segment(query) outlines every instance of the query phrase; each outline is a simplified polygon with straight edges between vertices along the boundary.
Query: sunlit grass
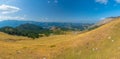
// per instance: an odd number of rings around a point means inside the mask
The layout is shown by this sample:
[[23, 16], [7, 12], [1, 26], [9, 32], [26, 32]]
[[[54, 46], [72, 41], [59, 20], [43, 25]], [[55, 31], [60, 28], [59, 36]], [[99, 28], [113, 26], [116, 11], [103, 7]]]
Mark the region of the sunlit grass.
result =
[[71, 34], [59, 35], [55, 35], [48, 37], [44, 37], [33, 40], [29, 38], [25, 37], [14, 36], [3, 33], [0, 33], [0, 59], [119, 59], [120, 57], [120, 31], [120, 20], [114, 20], [116, 21], [112, 21], [112, 22], [102, 26], [101, 27], [91, 31], [85, 33], [79, 34]]

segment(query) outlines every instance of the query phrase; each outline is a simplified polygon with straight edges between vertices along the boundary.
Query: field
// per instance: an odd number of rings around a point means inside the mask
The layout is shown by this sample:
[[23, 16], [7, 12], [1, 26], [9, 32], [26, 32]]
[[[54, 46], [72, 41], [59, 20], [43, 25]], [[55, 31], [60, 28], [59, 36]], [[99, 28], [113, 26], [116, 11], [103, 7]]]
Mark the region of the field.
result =
[[7, 34], [1, 33], [0, 34], [0, 59], [120, 59], [120, 31], [120, 19], [117, 19], [113, 21], [98, 28], [94, 30], [80, 34], [72, 34], [60, 35], [56, 35], [48, 37], [39, 38], [34, 40], [31, 39], [26, 37], [12, 36]]

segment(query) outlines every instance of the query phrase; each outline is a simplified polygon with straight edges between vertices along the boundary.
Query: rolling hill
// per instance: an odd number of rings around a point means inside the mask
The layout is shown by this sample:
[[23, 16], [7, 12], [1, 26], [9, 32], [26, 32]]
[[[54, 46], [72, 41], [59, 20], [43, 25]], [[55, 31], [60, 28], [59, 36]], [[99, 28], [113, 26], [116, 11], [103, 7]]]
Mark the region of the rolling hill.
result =
[[[120, 57], [120, 31], [120, 18], [115, 18], [115, 20], [108, 23], [98, 28], [85, 33], [79, 34], [72, 34], [60, 35], [56, 35], [48, 37], [39, 38], [35, 40], [29, 40], [29, 38], [25, 38], [25, 40], [21, 40], [12, 42], [3, 41], [6, 39], [10, 39], [15, 36], [13, 36], [2, 33], [2, 35], [0, 32], [0, 37], [4, 38], [4, 40], [0, 38], [0, 59], [119, 59]], [[21, 37], [15, 37], [15, 39], [21, 39]], [[2, 37], [3, 36], [5, 37]]]
[[[71, 42], [70, 44], [71, 46], [67, 49], [60, 55], [57, 57], [55, 58], [58, 59], [118, 59], [120, 58], [119, 54], [120, 55], [120, 32], [119, 33], [120, 29], [120, 18], [115, 18], [113, 22], [112, 20], [111, 22], [104, 25], [99, 28], [96, 29], [86, 33], [81, 34], [78, 36], [76, 37], [79, 37], [74, 40], [69, 42]], [[68, 46], [68, 43], [67, 44]]]

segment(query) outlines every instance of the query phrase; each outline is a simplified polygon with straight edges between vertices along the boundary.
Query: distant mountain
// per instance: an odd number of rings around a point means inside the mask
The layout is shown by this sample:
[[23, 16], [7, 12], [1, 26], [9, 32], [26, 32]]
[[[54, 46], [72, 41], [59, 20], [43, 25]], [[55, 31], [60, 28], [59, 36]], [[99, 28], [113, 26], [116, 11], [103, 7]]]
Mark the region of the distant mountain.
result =
[[120, 17], [110, 17], [106, 18], [99, 22], [93, 25], [88, 28], [90, 30], [97, 28], [103, 25], [111, 22], [115, 20], [120, 18]]
[[75, 30], [83, 30], [88, 27], [94, 24], [88, 23], [66, 23], [52, 22], [42, 22], [28, 21], [24, 21], [10, 20], [4, 20], [6, 21], [1, 21], [0, 23], [0, 27], [10, 26], [11, 27], [16, 27], [22, 24], [27, 24], [25, 23], [34, 24], [40, 26], [44, 28], [50, 28], [54, 26], [61, 28], [65, 28]]
[[16, 27], [16, 29], [26, 30], [30, 30], [28, 31], [33, 30], [31, 31], [43, 30], [43, 28], [39, 26], [34, 24], [26, 23], [27, 24], [23, 24], [21, 25]]
[[27, 23], [27, 21], [23, 21], [11, 20], [6, 20], [4, 21], [0, 21], [0, 27], [10, 26], [13, 27], [19, 26], [21, 24]]
[[106, 18], [96, 24], [96, 26], [98, 26], [106, 24], [116, 19], [117, 18], [119, 17], [109, 17], [107, 18]]

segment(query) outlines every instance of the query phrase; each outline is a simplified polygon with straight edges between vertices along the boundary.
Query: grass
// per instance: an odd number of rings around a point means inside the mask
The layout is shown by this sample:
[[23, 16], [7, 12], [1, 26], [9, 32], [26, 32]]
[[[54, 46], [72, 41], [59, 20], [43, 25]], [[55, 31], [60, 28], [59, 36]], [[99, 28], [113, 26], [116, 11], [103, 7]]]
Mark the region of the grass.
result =
[[74, 43], [78, 46], [74, 47], [74, 45], [72, 46], [60, 55], [55, 58], [56, 59], [118, 59], [120, 58], [119, 54], [120, 56], [120, 43], [119, 45], [120, 41], [120, 31], [119, 33], [120, 29], [120, 19], [118, 20], [116, 20], [99, 28], [89, 32], [85, 33], [84, 34], [79, 36], [79, 39], [81, 40], [76, 40], [77, 42], [74, 41]]
[[72, 34], [60, 35], [56, 35], [48, 37], [39, 38], [35, 40], [29, 39], [31, 38], [24, 37], [12, 36], [7, 34], [1, 33], [0, 34], [0, 59], [120, 59], [120, 41], [120, 23], [120, 19], [116, 20], [115, 20], [94, 30], [85, 33], [79, 34]]
[[[25, 59], [37, 59], [41, 58], [40, 59], [45, 57], [49, 59], [53, 58], [50, 56], [55, 54], [53, 53], [58, 53], [56, 52], [60, 49], [59, 46], [56, 46], [65, 41], [73, 40], [71, 39], [73, 38], [77, 35], [70, 35], [72, 34], [68, 35], [69, 34], [65, 35], [56, 35], [48, 37], [39, 38], [35, 40], [30, 39], [30, 38], [15, 36], [7, 35], [9, 34], [0, 33], [2, 36], [0, 37], [3, 39], [0, 39], [0, 58], [5, 59], [22, 59], [20, 58]], [[7, 40], [7, 39], [11, 39], [12, 41], [14, 42], [8, 41]], [[5, 36], [5, 37], [1, 37], [3, 36]], [[69, 38], [69, 39], [67, 38], [68, 36]], [[15, 41], [12, 40], [17, 40]]]

